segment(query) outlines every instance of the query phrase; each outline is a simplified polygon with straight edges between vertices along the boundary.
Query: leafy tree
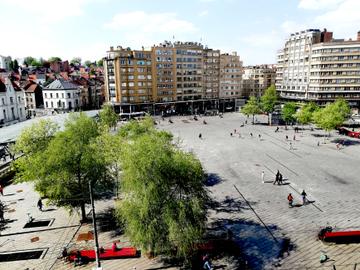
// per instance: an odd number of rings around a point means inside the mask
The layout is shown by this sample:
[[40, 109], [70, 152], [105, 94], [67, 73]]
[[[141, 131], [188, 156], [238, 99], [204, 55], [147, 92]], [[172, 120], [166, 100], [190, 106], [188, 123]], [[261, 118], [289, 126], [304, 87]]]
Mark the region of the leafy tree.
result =
[[97, 66], [99, 67], [103, 67], [103, 59], [101, 59], [97, 61]]
[[37, 60], [33, 57], [30, 56], [26, 57], [25, 57], [24, 61], [24, 65], [28, 66], [32, 64], [31, 63], [35, 60]]
[[15, 59], [16, 60], [12, 61], [13, 65], [13, 70], [14, 72], [18, 72], [19, 68], [19, 65], [17, 60]]
[[293, 102], [289, 102], [285, 103], [282, 109], [282, 118], [286, 123], [287, 124], [294, 122], [296, 118], [295, 119], [296, 108], [296, 104]]
[[254, 122], [255, 115], [261, 113], [261, 110], [260, 105], [257, 98], [253, 96], [251, 96], [249, 100], [245, 105], [246, 106], [242, 107], [241, 112], [245, 114], [246, 115], [252, 115], [253, 117], [253, 121], [251, 122], [255, 123]]
[[278, 100], [278, 96], [276, 90], [275, 85], [271, 85], [270, 87], [265, 90], [264, 95], [261, 96], [261, 107], [263, 111], [267, 113], [268, 117], [268, 121], [270, 125], [270, 119], [269, 114], [270, 114], [275, 110], [275, 106]]
[[318, 126], [328, 132], [342, 125], [346, 118], [349, 114], [350, 112], [350, 108], [348, 104], [345, 100], [341, 99], [340, 99], [333, 103], [331, 103], [326, 105], [326, 107], [319, 110], [314, 113], [314, 120], [317, 126]]
[[296, 113], [295, 117], [299, 123], [304, 125], [310, 123], [313, 119], [313, 115], [319, 108], [314, 102], [310, 102], [306, 104]]
[[51, 57], [48, 59], [48, 63], [49, 61], [50, 63], [62, 61], [63, 60], [59, 57]]
[[81, 64], [81, 58], [79, 57], [75, 57], [69, 62], [72, 64], [76, 66], [80, 66]]
[[93, 64], [90, 60], [86, 60], [84, 64], [85, 64], [86, 67], [91, 67], [92, 63]]
[[163, 131], [159, 132], [150, 126], [150, 120], [140, 123], [132, 122], [122, 134], [128, 138], [128, 143], [123, 144], [121, 155], [122, 167], [121, 189], [124, 199], [120, 201], [117, 207], [118, 218], [125, 224], [125, 231], [129, 236], [132, 242], [147, 251], [157, 254], [168, 254], [174, 250], [179, 257], [185, 257], [189, 255], [195, 242], [201, 238], [204, 232], [206, 217], [206, 204], [208, 196], [203, 184], [204, 174], [200, 162], [192, 154], [182, 152], [171, 143], [171, 135]]
[[[66, 122], [63, 131], [59, 131], [53, 127], [53, 123], [35, 125], [30, 129], [23, 132], [16, 144], [16, 149], [24, 154], [15, 163], [17, 171], [17, 181], [33, 181], [35, 184], [35, 189], [42, 195], [47, 197], [51, 202], [58, 206], [64, 206], [71, 209], [80, 207], [82, 219], [86, 221], [85, 204], [89, 202], [89, 182], [92, 181], [95, 192], [98, 193], [109, 190], [112, 185], [112, 180], [108, 173], [106, 161], [103, 152], [98, 150], [95, 144], [95, 140], [99, 134], [98, 127], [94, 120], [83, 114], [72, 114]], [[33, 134], [33, 130], [38, 131]]]
[[111, 105], [104, 105], [102, 110], [101, 110], [99, 114], [100, 118], [100, 123], [101, 123], [109, 128], [114, 127], [116, 127], [118, 117], [113, 108]]

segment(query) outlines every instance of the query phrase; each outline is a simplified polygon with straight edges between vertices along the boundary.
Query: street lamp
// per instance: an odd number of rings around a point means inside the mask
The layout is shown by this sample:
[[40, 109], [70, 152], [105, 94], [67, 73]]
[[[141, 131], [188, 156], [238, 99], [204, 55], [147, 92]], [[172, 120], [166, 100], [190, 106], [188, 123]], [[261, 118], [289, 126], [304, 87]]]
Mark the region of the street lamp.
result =
[[90, 198], [92, 210], [92, 215], [94, 232], [95, 248], [96, 264], [96, 268], [93, 269], [95, 270], [102, 270], [100, 259], [99, 247], [97, 231], [96, 222], [95, 209], [94, 205], [93, 194], [92, 182], [90, 179], [89, 184]]

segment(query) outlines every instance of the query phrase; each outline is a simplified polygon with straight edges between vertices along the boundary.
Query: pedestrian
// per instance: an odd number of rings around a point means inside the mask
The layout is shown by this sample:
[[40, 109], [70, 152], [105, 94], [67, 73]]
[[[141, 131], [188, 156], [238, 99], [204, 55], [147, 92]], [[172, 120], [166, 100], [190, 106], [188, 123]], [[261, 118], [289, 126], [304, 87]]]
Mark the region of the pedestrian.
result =
[[294, 134], [293, 138], [294, 142], [296, 140], [296, 136]]
[[250, 136], [253, 137], [253, 135], [254, 134], [250, 133]]
[[279, 170], [277, 170], [276, 177], [275, 176], [275, 181], [273, 182], [274, 186], [276, 183], [279, 183], [279, 178], [280, 174]]
[[261, 134], [258, 135], [258, 136], [261, 141]]
[[307, 197], [306, 199], [307, 195], [305, 191], [306, 190], [303, 190], [301, 194], [303, 203], [304, 206], [307, 202]]
[[40, 211], [42, 211], [42, 208], [43, 206], [41, 198], [38, 200], [37, 206]]
[[286, 135], [286, 140], [288, 140], [288, 135]]
[[5, 221], [4, 216], [4, 211], [1, 207], [0, 212], [0, 221], [3, 222]]
[[199, 139], [202, 139], [202, 135], [203, 134], [199, 133]]
[[318, 140], [317, 145], [318, 146], [320, 146], [320, 142]]
[[0, 185], [0, 192], [2, 196], [4, 195], [3, 192], [3, 187], [4, 186]]
[[283, 177], [281, 173], [279, 173], [278, 184], [278, 185], [282, 185], [283, 183]]
[[247, 124], [247, 120], [245, 120], [245, 124]]
[[235, 135], [237, 130], [235, 129], [234, 129], [234, 133]]
[[337, 150], [340, 150], [340, 144], [338, 142], [336, 145]]
[[287, 198], [289, 203], [290, 208], [291, 207], [293, 207], [293, 197], [291, 193], [290, 192]]
[[231, 138], [233, 135], [233, 133], [230, 133]]
[[289, 150], [293, 150], [293, 148], [294, 150], [293, 145], [291, 141], [289, 145]]
[[264, 178], [265, 174], [263, 170], [261, 173], [261, 177], [262, 183], [266, 183], [264, 181]]

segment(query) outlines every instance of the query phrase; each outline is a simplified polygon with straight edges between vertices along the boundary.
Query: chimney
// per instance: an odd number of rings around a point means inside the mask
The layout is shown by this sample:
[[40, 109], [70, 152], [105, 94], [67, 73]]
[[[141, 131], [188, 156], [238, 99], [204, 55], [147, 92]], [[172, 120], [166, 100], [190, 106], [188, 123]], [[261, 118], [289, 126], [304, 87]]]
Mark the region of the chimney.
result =
[[360, 41], [360, 31], [358, 31], [357, 34], [357, 41]]

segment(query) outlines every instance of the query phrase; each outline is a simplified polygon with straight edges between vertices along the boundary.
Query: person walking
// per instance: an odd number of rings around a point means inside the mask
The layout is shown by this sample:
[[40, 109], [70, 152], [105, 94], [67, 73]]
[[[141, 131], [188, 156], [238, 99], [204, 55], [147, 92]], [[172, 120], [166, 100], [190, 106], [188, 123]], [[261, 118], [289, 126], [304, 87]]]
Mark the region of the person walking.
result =
[[289, 150], [294, 150], [292, 142], [290, 142], [289, 146]]
[[283, 183], [283, 177], [281, 173], [279, 174], [278, 185], [282, 185]]
[[287, 198], [288, 202], [290, 207], [293, 207], [293, 197], [291, 193], [290, 192]]
[[306, 199], [307, 195], [305, 191], [306, 190], [303, 190], [301, 194], [303, 203], [304, 206], [307, 202], [307, 197]]
[[230, 134], [231, 138], [233, 135], [232, 131]]
[[264, 171], [261, 172], [261, 177], [262, 183], [265, 183], [264, 179], [265, 175]]
[[200, 132], [198, 137], [200, 138], [198, 139], [202, 139], [202, 134]]
[[294, 134], [293, 139], [295, 142], [296, 140], [296, 136]]
[[42, 208], [43, 206], [41, 198], [38, 200], [37, 206], [40, 211], [42, 211]]
[[279, 183], [279, 178], [280, 174], [279, 170], [277, 170], [276, 177], [275, 176], [275, 181], [273, 182], [274, 186], [276, 183]]
[[254, 134], [250, 133], [250, 136], [253, 137], [253, 135]]
[[258, 136], [261, 141], [261, 134], [258, 135]]
[[286, 135], [286, 140], [288, 140], [288, 135]]

